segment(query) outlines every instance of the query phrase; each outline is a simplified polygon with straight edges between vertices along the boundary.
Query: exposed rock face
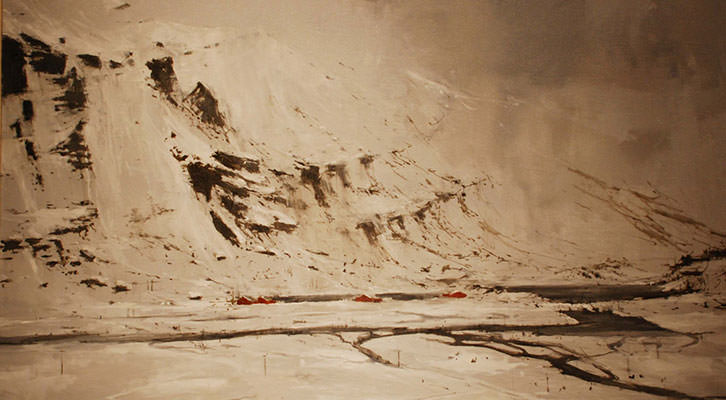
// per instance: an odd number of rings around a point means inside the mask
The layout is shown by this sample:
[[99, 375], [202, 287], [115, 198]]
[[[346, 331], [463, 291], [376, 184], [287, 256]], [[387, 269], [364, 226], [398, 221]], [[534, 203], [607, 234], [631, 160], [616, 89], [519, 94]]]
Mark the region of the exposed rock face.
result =
[[318, 203], [322, 207], [328, 207], [328, 203], [326, 201], [326, 196], [323, 184], [321, 180], [320, 171], [320, 167], [313, 165], [309, 165], [311, 166], [307, 166], [301, 170], [301, 182], [305, 185], [309, 185], [313, 189], [315, 197]]
[[102, 65], [102, 63], [99, 57], [95, 55], [87, 54], [81, 54], [77, 56], [79, 57], [85, 65], [93, 68], [100, 69]]
[[26, 121], [31, 121], [33, 118], [34, 114], [34, 110], [32, 101], [28, 100], [23, 100], [22, 106], [22, 110], [23, 118]]
[[211, 200], [212, 189], [218, 187], [226, 193], [245, 198], [248, 194], [246, 189], [223, 180], [223, 177], [233, 177], [234, 173], [208, 165], [197, 162], [187, 164], [187, 170], [193, 187], [196, 192], [204, 195], [207, 201]]
[[236, 246], [240, 245], [239, 241], [234, 233], [224, 222], [214, 211], [210, 211], [210, 215], [212, 219], [213, 224], [216, 230], [227, 240]]
[[31, 65], [34, 71], [50, 74], [61, 75], [64, 73], [66, 65], [67, 55], [57, 51], [53, 51], [49, 45], [35, 38], [21, 32], [21, 37], [32, 49], [29, 55]]
[[174, 70], [172, 57], [165, 57], [160, 59], [153, 59], [145, 64], [151, 71], [151, 78], [155, 82], [154, 88], [164, 95], [169, 102], [184, 112], [197, 119], [205, 126], [204, 132], [211, 137], [218, 138], [229, 141], [227, 134], [230, 129], [227, 125], [224, 116], [220, 111], [218, 102], [209, 89], [198, 81], [196, 87], [188, 95], [183, 96]]
[[184, 104], [188, 106], [196, 115], [198, 115], [202, 122], [224, 129], [226, 127], [226, 123], [224, 117], [220, 112], [218, 106], [218, 101], [207, 88], [200, 82], [198, 82], [194, 90], [184, 98]]
[[236, 170], [244, 169], [252, 173], [256, 173], [260, 172], [259, 161], [253, 159], [241, 157], [219, 151], [212, 154], [215, 159], [226, 167], [231, 169]]
[[92, 164], [91, 157], [88, 146], [86, 145], [85, 138], [82, 132], [85, 122], [80, 120], [68, 137], [63, 141], [55, 146], [51, 151], [67, 158], [68, 163], [73, 166], [74, 171], [75, 170], [91, 169]]
[[86, 103], [85, 82], [84, 78], [80, 77], [74, 66], [65, 77], [53, 79], [55, 83], [66, 88], [64, 94], [61, 96], [56, 97], [53, 99], [59, 102], [55, 107], [56, 110], [66, 110], [70, 112], [76, 112], [81, 110], [85, 107]]
[[168, 101], [175, 105], [179, 105], [181, 101], [181, 92], [173, 66], [173, 57], [165, 57], [160, 59], [153, 59], [146, 63], [146, 65], [151, 71], [151, 77], [155, 83], [154, 88], [162, 93]]
[[2, 97], [12, 94], [17, 94], [25, 92], [27, 85], [27, 78], [24, 67], [26, 63], [22, 46], [20, 42], [10, 37], [3, 35], [2, 42]]

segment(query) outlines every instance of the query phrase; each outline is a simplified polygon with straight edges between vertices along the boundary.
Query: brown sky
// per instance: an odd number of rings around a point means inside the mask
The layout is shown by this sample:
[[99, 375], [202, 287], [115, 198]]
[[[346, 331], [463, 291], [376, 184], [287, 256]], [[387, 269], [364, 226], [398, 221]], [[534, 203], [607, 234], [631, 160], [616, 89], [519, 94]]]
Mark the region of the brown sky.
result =
[[[451, 158], [474, 165], [491, 159], [527, 192], [555, 194], [540, 188], [567, 177], [555, 175], [543, 182], [542, 176], [553, 172], [552, 165], [562, 161], [615, 183], [647, 188], [648, 184], [678, 199], [688, 211], [719, 226], [726, 226], [726, 215], [723, 209], [726, 143], [726, 3], [714, 1], [551, 1], [513, 1], [395, 2], [388, 5], [391, 17], [411, 60], [447, 82], [484, 99], [474, 111], [453, 111], [445, 135], [456, 136], [458, 140], [442, 139], [442, 147], [450, 151]], [[500, 105], [506, 98], [515, 99], [512, 106]]]

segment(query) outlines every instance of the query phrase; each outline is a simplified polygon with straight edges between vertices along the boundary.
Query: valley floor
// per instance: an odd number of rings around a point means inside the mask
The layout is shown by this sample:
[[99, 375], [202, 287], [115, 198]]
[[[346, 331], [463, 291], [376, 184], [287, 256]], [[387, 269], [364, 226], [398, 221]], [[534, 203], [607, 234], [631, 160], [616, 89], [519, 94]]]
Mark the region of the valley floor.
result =
[[67, 316], [29, 320], [3, 320], [0, 329], [0, 398], [56, 398], [93, 399], [211, 398], [230, 399], [259, 398], [330, 399], [345, 397], [351, 399], [403, 398], [407, 399], [466, 398], [726, 398], [726, 343], [724, 310], [720, 304], [711, 304], [701, 294], [581, 304], [556, 303], [530, 294], [489, 291], [460, 299], [434, 297], [410, 300], [385, 299], [382, 303], [358, 303], [348, 300], [243, 306], [220, 302], [191, 301], [175, 305], [143, 305], [119, 302], [102, 307], [84, 307]]

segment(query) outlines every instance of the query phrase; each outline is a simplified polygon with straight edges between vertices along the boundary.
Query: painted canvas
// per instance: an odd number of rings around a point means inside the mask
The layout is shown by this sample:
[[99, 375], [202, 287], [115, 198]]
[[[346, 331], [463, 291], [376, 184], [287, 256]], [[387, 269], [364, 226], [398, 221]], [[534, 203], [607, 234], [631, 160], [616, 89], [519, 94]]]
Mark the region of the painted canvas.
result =
[[0, 186], [0, 399], [713, 399], [726, 397], [726, 47], [726, 5], [723, 1], [597, 0], [300, 0], [5, 0], [2, 4], [2, 150]]

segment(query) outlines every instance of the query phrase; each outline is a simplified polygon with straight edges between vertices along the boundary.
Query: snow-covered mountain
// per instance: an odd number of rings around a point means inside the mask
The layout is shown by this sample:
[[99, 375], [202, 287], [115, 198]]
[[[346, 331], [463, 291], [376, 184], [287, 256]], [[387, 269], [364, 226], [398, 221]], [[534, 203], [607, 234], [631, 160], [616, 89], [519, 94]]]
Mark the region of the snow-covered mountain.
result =
[[[519, 105], [515, 96], [492, 99], [459, 88], [418, 65], [392, 67], [392, 63], [316, 57], [262, 29], [181, 24], [163, 19], [140, 19], [130, 4], [107, 2], [83, 4], [85, 15], [55, 19], [52, 14], [80, 9], [82, 2], [68, 3], [68, 10], [39, 1], [8, 5], [3, 11], [2, 220], [3, 279], [9, 281], [0, 296], [15, 312], [60, 307], [64, 302], [109, 300], [115, 291], [130, 291], [138, 301], [185, 298], [196, 292], [204, 298], [224, 298], [239, 293], [262, 295], [307, 293], [446, 290], [546, 282], [654, 282], [664, 279], [681, 256], [723, 248], [726, 235], [685, 212], [681, 201], [640, 183], [610, 182], [571, 160], [539, 155], [515, 166], [487, 158], [462, 162], [450, 156], [468, 136], [456, 132], [480, 128], [452, 122], [494, 108], [508, 109]], [[521, 182], [522, 170], [542, 184], [534, 188]], [[523, 143], [516, 142], [528, 154], [540, 145]]]

